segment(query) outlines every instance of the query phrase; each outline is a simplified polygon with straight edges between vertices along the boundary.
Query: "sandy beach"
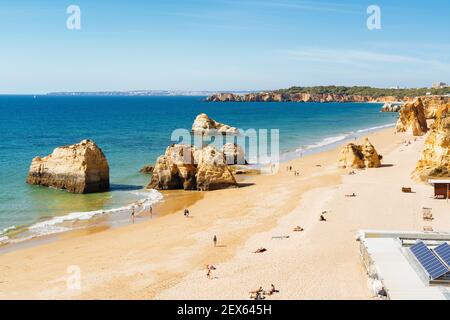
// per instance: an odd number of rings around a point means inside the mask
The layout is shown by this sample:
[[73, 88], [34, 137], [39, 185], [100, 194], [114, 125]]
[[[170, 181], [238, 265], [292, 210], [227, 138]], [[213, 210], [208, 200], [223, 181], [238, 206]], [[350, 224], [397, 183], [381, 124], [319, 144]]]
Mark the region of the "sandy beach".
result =
[[[449, 211], [449, 203], [432, 199], [432, 187], [411, 181], [410, 175], [416, 164], [424, 139], [394, 133], [394, 129], [390, 128], [367, 135], [383, 157], [384, 167], [359, 171], [354, 175], [348, 175], [349, 170], [338, 170], [336, 162], [339, 148], [283, 163], [278, 174], [273, 175], [247, 176], [241, 188], [202, 193], [193, 192], [183, 195], [183, 204], [173, 204], [170, 193], [166, 193], [166, 202], [154, 209], [163, 213], [158, 218], [123, 227], [68, 233], [55, 241], [0, 254], [0, 299], [249, 299], [248, 292], [262, 286], [268, 290], [273, 283], [280, 292], [267, 299], [375, 299], [369, 287], [366, 274], [360, 259], [356, 234], [359, 229], [420, 230], [430, 226], [436, 231], [449, 230], [450, 220], [444, 218]], [[71, 278], [74, 265], [80, 272], [81, 287], [76, 288], [66, 285]], [[424, 206], [433, 208], [435, 221], [424, 223], [421, 210]], [[207, 279], [205, 267], [209, 263], [216, 267], [212, 279]], [[184, 204], [190, 207], [191, 218], [183, 217]], [[415, 193], [409, 194], [400, 193], [403, 186], [411, 187]], [[300, 172], [300, 177], [286, 170], [287, 165]], [[304, 232], [292, 232], [296, 226], [304, 227]], [[319, 221], [320, 214], [325, 211], [326, 222]], [[265, 253], [252, 253], [259, 248], [267, 248]], [[212, 239], [218, 237], [218, 246], [214, 247]], [[404, 146], [404, 140], [410, 140], [412, 145]], [[344, 195], [353, 193], [357, 196], [350, 198]]]

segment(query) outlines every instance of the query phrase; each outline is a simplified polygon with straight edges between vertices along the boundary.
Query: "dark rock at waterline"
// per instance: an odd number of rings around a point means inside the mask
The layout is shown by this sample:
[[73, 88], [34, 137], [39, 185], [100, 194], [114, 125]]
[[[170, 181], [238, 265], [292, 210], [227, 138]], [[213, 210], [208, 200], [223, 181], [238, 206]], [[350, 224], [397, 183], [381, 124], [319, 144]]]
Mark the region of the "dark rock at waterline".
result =
[[140, 169], [140, 173], [147, 174], [152, 174], [154, 169], [154, 166], [149, 164], [147, 165], [146, 165]]

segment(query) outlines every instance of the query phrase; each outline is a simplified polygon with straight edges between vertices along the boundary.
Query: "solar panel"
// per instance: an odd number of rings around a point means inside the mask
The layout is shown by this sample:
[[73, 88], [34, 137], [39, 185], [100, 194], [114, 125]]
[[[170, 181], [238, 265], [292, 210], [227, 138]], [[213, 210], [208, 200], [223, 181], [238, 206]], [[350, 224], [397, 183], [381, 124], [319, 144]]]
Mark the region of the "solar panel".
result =
[[431, 280], [435, 280], [444, 275], [450, 271], [436, 256], [421, 240], [420, 242], [410, 248], [411, 251], [425, 270], [428, 274], [430, 276]]
[[450, 266], [450, 246], [448, 243], [444, 243], [434, 249], [435, 253], [448, 265], [446, 266]]

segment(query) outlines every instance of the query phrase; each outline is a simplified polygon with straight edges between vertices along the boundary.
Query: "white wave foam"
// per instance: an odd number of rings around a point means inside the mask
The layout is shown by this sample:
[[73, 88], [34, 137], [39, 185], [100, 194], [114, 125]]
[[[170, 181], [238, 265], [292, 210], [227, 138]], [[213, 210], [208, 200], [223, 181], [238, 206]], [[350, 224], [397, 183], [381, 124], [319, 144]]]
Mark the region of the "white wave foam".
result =
[[396, 125], [397, 124], [394, 123], [385, 125], [379, 126], [377, 126], [369, 128], [358, 130], [357, 133], [361, 133], [373, 131], [380, 130], [380, 129], [392, 127]]
[[298, 153], [302, 152], [307, 150], [320, 148], [328, 146], [350, 138], [351, 137], [356, 137], [363, 133], [365, 133], [379, 130], [395, 126], [395, 122], [390, 124], [382, 125], [359, 130], [355, 132], [351, 132], [344, 134], [339, 135], [325, 138], [314, 144], [308, 145], [304, 147], [294, 150]]
[[0, 233], [0, 235], [3, 235], [12, 230], [16, 229], [16, 226], [9, 226], [11, 227], [4, 228]]
[[100, 210], [84, 212], [73, 212], [63, 216], [59, 216], [40, 222], [33, 224], [27, 229], [34, 234], [30, 237], [33, 237], [58, 233], [59, 233], [71, 230], [72, 228], [60, 225], [66, 222], [85, 221], [101, 215], [123, 213], [131, 213], [133, 207], [135, 208], [137, 213], [145, 210], [149, 210], [150, 207], [163, 199], [163, 195], [156, 190], [153, 189], [147, 192], [140, 192], [136, 194], [147, 196], [146, 197], [137, 201], [132, 204], [125, 206], [108, 210]]
[[351, 136], [354, 133], [347, 133], [349, 134], [344, 134], [342, 135], [325, 138], [322, 140], [314, 144], [308, 145], [306, 147], [297, 149], [296, 152], [301, 152], [306, 150], [319, 148], [327, 146], [344, 140]]

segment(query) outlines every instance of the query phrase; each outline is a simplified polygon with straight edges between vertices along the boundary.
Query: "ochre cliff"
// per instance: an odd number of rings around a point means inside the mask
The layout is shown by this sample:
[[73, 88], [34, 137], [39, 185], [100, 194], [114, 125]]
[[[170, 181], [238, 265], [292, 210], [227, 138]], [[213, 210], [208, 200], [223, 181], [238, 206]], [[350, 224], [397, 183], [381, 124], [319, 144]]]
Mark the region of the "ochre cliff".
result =
[[27, 179], [27, 183], [66, 190], [72, 193], [91, 193], [107, 191], [109, 188], [109, 166], [106, 158], [101, 149], [92, 140], [84, 140], [77, 144], [56, 148], [53, 153], [43, 158], [37, 157], [32, 160]]

